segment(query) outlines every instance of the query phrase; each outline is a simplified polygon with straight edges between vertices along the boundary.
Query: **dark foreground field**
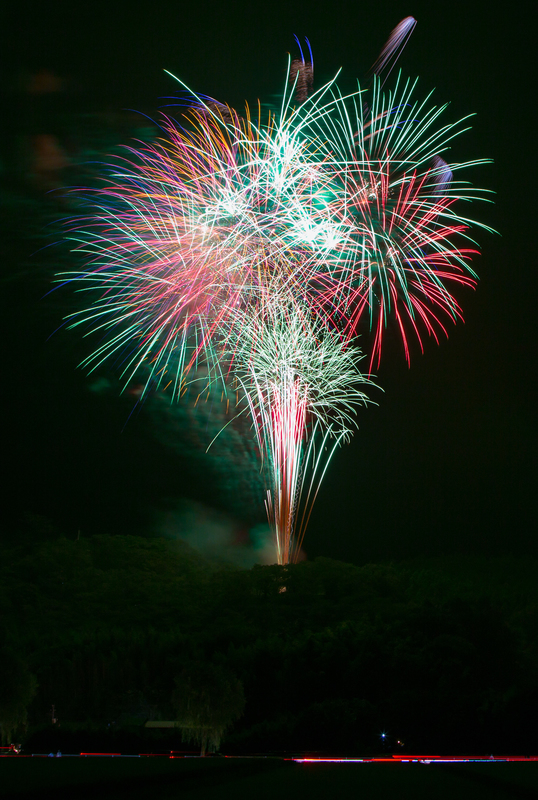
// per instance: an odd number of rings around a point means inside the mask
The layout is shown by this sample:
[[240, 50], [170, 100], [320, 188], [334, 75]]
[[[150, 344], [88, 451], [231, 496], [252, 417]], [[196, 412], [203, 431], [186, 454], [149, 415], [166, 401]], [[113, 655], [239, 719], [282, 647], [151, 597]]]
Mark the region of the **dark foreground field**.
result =
[[68, 758], [57, 759], [11, 758], [0, 761], [0, 785], [3, 798], [58, 797], [110, 799], [128, 797], [132, 800], [147, 798], [215, 798], [254, 798], [258, 800], [280, 798], [358, 798], [362, 799], [396, 797], [400, 800], [425, 797], [444, 799], [500, 800], [504, 798], [538, 798], [538, 763], [444, 764], [376, 764], [372, 763], [302, 764], [279, 759], [239, 758], [184, 759]]

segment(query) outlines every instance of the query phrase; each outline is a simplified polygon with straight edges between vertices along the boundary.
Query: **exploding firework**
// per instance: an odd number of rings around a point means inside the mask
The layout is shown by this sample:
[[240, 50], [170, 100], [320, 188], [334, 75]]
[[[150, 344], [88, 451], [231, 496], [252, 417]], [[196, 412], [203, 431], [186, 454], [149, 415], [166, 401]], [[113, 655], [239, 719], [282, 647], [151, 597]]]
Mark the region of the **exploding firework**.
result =
[[[323, 297], [334, 294], [330, 251], [334, 234], [325, 198], [329, 176], [316, 169], [315, 143], [306, 136], [301, 138], [296, 115], [286, 96], [280, 119], [269, 113], [267, 124], [254, 123], [247, 112], [243, 119], [232, 109], [198, 99], [198, 106], [187, 113], [184, 128], [167, 118], [161, 123], [167, 138], [137, 150], [129, 147], [129, 156], [115, 166], [103, 188], [94, 191], [95, 214], [68, 236], [87, 257], [84, 271], [66, 276], [99, 293], [89, 310], [71, 315], [71, 328], [82, 324], [101, 334], [103, 342], [84, 362], [94, 370], [105, 358], [115, 357], [122, 365], [122, 374], [127, 383], [143, 365], [151, 367], [147, 387], [173, 386], [173, 396], [180, 397], [187, 376], [203, 361], [212, 380], [221, 375], [220, 328], [245, 308], [253, 315], [270, 299], [283, 294], [324, 314]], [[317, 241], [314, 251], [310, 246], [314, 227]]]
[[236, 330], [240, 331], [238, 338], [230, 336], [235, 352], [236, 376], [242, 387], [254, 425], [259, 448], [268, 478], [266, 505], [269, 521], [275, 533], [278, 562], [282, 564], [297, 560], [310, 514], [328, 464], [338, 444], [348, 439], [356, 426], [355, 410], [369, 400], [359, 386], [372, 383], [360, 373], [358, 366], [361, 356], [358, 348], [347, 347], [334, 332], [323, 328], [320, 323], [309, 319], [297, 305], [284, 306], [280, 304], [266, 308], [262, 316], [248, 316]]
[[470, 188], [467, 182], [454, 179], [454, 173], [486, 161], [479, 160], [449, 165], [440, 154], [445, 155], [451, 141], [465, 129], [465, 120], [440, 125], [438, 119], [447, 106], [428, 106], [429, 96], [423, 101], [415, 99], [417, 82], [397, 80], [394, 91], [384, 93], [379, 78], [374, 77], [372, 88], [353, 101], [351, 110], [344, 102], [336, 104], [338, 119], [331, 119], [333, 130], [331, 142], [336, 174], [332, 183], [339, 198], [337, 223], [340, 234], [341, 303], [339, 310], [345, 328], [355, 335], [366, 312], [374, 332], [371, 362], [380, 362], [382, 337], [389, 317], [395, 320], [409, 362], [408, 329], [415, 333], [422, 349], [421, 328], [436, 339], [438, 330], [446, 332], [444, 318], [461, 319], [461, 310], [450, 289], [450, 284], [474, 285], [476, 276], [468, 263], [479, 250], [467, 232], [472, 225], [492, 230], [480, 223], [473, 222], [458, 210], [463, 204], [484, 198], [484, 190]]

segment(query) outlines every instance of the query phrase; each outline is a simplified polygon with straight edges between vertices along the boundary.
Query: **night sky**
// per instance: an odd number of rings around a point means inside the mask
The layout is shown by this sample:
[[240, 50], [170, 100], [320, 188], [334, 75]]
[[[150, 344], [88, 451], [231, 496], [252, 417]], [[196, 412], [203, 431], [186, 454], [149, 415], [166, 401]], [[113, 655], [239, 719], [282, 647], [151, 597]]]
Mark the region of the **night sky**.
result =
[[[11, 157], [35, 132], [61, 134], [66, 114], [77, 115], [80, 142], [95, 113], [132, 120], [131, 108], [153, 115], [177, 89], [163, 68], [181, 77], [191, 88], [241, 108], [244, 100], [272, 102], [282, 89], [293, 34], [308, 36], [313, 46], [318, 87], [342, 66], [344, 87], [367, 71], [395, 24], [410, 13], [419, 22], [399, 64], [406, 75], [419, 76], [424, 94], [435, 87], [434, 102], [452, 101], [447, 117], [453, 120], [477, 111], [472, 130], [455, 144], [454, 160], [489, 157], [496, 163], [469, 171], [472, 181], [497, 193], [495, 205], [478, 204], [473, 214], [502, 235], [478, 234], [483, 255], [473, 263], [481, 279], [477, 290], [458, 293], [467, 322], [451, 327], [448, 341], [426, 341], [424, 356], [415, 345], [409, 370], [397, 341], [389, 341], [377, 382], [385, 391], [371, 394], [378, 404], [360, 412], [360, 430], [332, 461], [314, 510], [304, 546], [309, 559], [321, 555], [357, 563], [459, 552], [537, 554], [535, 523], [536, 398], [534, 392], [536, 276], [532, 126], [531, 49], [526, 41], [530, 25], [513, 2], [497, 15], [491, 4], [411, 2], [213, 3], [203, 0], [193, 3], [100, 4], [18, 3], [2, 13], [3, 144], [9, 226], [3, 258], [4, 336], [4, 429], [7, 441], [4, 515], [9, 521], [7, 536], [16, 534], [28, 513], [45, 517], [67, 537], [101, 532], [176, 535], [186, 527], [215, 530], [227, 542], [244, 542], [263, 520], [262, 508], [253, 512], [252, 487], [236, 465], [230, 471], [194, 439], [186, 409], [164, 411], [155, 399], [139, 410], [132, 394], [119, 395], [120, 385], [110, 367], [90, 379], [75, 367], [91, 346], [76, 333], [58, 329], [74, 298], [68, 289], [46, 296], [59, 252], [65, 269], [65, 250], [40, 247], [58, 240], [58, 232], [45, 233], [47, 200], [41, 189], [11, 169]], [[46, 108], [20, 87], [43, 68], [65, 80], [66, 92]], [[116, 123], [118, 144], [122, 141], [122, 125]]]

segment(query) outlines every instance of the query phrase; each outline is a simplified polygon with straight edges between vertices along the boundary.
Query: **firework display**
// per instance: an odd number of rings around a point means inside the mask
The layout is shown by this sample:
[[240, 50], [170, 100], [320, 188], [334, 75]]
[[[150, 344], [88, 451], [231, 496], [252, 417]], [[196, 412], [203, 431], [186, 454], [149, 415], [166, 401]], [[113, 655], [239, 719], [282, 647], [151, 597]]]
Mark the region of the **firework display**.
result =
[[383, 87], [416, 22], [408, 17], [393, 32], [364, 87], [344, 96], [334, 80], [314, 91], [312, 54], [291, 61], [280, 110], [252, 115], [248, 106], [242, 116], [228, 106], [190, 92], [190, 105], [180, 124], [167, 115], [161, 120], [162, 137], [154, 143], [129, 148], [91, 198], [93, 212], [67, 236], [85, 256], [84, 270], [67, 275], [93, 294], [87, 310], [73, 314], [68, 323], [100, 334], [101, 342], [84, 363], [94, 370], [108, 357], [116, 362], [126, 383], [143, 372], [145, 391], [167, 388], [176, 400], [195, 382], [198, 390], [241, 391], [240, 404], [250, 412], [267, 483], [266, 505], [280, 564], [296, 560], [321, 479], [336, 445], [349, 437], [355, 426], [355, 410], [368, 399], [358, 387], [370, 382], [358, 369], [357, 334], [368, 342], [369, 370], [380, 363], [383, 337], [389, 325], [395, 326], [409, 362], [410, 338], [446, 332], [446, 320], [461, 317], [461, 310], [450, 289], [454, 284], [473, 285], [476, 277], [468, 262], [478, 250], [468, 231], [475, 224], [459, 211], [464, 204], [485, 196], [458, 177], [462, 169], [482, 162], [450, 163], [446, 160], [451, 140], [465, 129], [465, 121], [442, 123], [445, 106], [430, 106], [430, 95], [420, 100], [417, 83], [398, 76], [390, 92]]

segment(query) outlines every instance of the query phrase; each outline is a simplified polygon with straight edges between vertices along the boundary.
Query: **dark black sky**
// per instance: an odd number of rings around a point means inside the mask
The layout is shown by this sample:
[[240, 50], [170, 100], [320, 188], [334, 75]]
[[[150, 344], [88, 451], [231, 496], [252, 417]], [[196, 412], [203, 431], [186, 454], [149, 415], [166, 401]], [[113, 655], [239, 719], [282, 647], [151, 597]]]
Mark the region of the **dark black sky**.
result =
[[[476, 208], [476, 216], [501, 232], [502, 236], [480, 235], [484, 255], [474, 264], [481, 278], [478, 290], [459, 295], [466, 318], [439, 347], [428, 340], [423, 357], [416, 351], [409, 371], [396, 347], [389, 353], [377, 378], [386, 393], [375, 396], [380, 405], [362, 413], [359, 434], [334, 459], [317, 502], [305, 543], [308, 556], [324, 555], [345, 560], [387, 559], [459, 551], [536, 553], [535, 516], [536, 397], [534, 389], [536, 276], [533, 207], [535, 181], [532, 130], [530, 21], [522, 15], [523, 4], [510, 4], [498, 15], [491, 4], [414, 2], [216, 3], [202, 1], [188, 3], [14, 3], [3, 13], [4, 135], [9, 159], [10, 142], [26, 133], [33, 98], [21, 98], [21, 78], [45, 67], [69, 80], [69, 103], [85, 126], [84, 110], [133, 108], [152, 113], [175, 88], [164, 67], [179, 76], [194, 89], [234, 104], [273, 99], [281, 90], [294, 33], [310, 37], [313, 47], [319, 84], [343, 66], [344, 82], [365, 73], [396, 22], [411, 13], [419, 22], [400, 64], [406, 75], [419, 75], [424, 91], [435, 88], [437, 102], [452, 101], [452, 119], [477, 111], [472, 130], [456, 147], [456, 158], [492, 157], [496, 164], [473, 172], [475, 183], [497, 191], [496, 206]], [[9, 446], [6, 512], [13, 530], [26, 511], [47, 516], [70, 537], [79, 527], [88, 532], [148, 533], [163, 511], [181, 501], [195, 501], [204, 508], [226, 511], [237, 527], [248, 528], [236, 497], [227, 504], [218, 472], [182, 444], [167, 445], [162, 423], [146, 409], [125, 424], [134, 400], [89, 391], [87, 378], [74, 367], [85, 351], [76, 333], [61, 332], [48, 341], [69, 306], [68, 294], [42, 300], [55, 264], [51, 255], [34, 257], [36, 220], [19, 199], [20, 210], [3, 261], [6, 310], [4, 397], [7, 402], [3, 420]], [[21, 190], [8, 186], [8, 199]]]

